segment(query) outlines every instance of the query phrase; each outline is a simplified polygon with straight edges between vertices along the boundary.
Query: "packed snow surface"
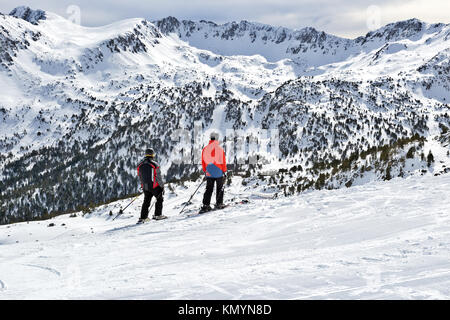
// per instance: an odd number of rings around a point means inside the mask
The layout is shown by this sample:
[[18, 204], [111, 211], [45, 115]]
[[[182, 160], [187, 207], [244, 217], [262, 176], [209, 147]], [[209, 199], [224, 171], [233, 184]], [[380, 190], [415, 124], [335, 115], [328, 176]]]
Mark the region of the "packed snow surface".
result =
[[[0, 299], [7, 299], [450, 299], [450, 197], [450, 174], [434, 177], [413, 177], [369, 184], [344, 189], [315, 191], [296, 196], [270, 199], [270, 194], [254, 194], [242, 191], [238, 178], [234, 178], [232, 187], [226, 189], [226, 199], [247, 198], [252, 202], [189, 218], [178, 212], [199, 183], [193, 183], [166, 193], [164, 212], [170, 219], [135, 226], [143, 199], [139, 197], [120, 217], [112, 221], [117, 212], [132, 200], [126, 199], [100, 207], [92, 213], [75, 217], [65, 215], [49, 220], [0, 226]], [[200, 205], [203, 186], [187, 209], [191, 211]]]

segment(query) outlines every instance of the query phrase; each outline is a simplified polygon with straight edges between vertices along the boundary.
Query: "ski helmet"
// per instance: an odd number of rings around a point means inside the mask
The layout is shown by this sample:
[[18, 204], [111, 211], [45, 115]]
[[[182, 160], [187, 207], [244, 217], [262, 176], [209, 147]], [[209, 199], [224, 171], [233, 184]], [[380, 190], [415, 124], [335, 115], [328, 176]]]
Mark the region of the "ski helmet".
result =
[[216, 132], [212, 132], [210, 135], [210, 140], [218, 140], [219, 138], [219, 134]]
[[149, 157], [153, 158], [155, 157], [155, 153], [153, 149], [149, 148], [151, 149], [146, 149], [145, 153], [145, 157]]

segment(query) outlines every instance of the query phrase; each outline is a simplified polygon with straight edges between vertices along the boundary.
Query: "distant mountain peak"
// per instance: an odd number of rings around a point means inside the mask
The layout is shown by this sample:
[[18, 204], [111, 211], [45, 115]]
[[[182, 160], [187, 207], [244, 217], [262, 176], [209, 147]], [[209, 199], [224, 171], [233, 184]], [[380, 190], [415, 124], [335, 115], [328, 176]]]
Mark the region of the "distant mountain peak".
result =
[[396, 23], [391, 23], [385, 26], [385, 29], [390, 29], [403, 31], [420, 32], [424, 26], [425, 24], [424, 22], [416, 18], [412, 18], [407, 20], [395, 22]]
[[31, 9], [30, 7], [24, 6], [19, 6], [12, 10], [9, 15], [12, 16], [22, 19], [36, 25], [38, 24], [39, 20], [44, 20], [46, 19], [46, 15], [45, 11], [39, 9], [35, 10]]
[[361, 41], [364, 42], [370, 39], [374, 39], [378, 38], [387, 41], [392, 41], [392, 40], [408, 38], [419, 34], [427, 28], [427, 24], [424, 22], [416, 18], [390, 23], [376, 30], [369, 32], [364, 36], [357, 38], [357, 41]]
[[180, 21], [176, 18], [172, 16], [171, 16], [164, 18], [155, 22], [154, 22], [160, 31], [164, 34], [168, 34], [176, 31], [180, 26]]

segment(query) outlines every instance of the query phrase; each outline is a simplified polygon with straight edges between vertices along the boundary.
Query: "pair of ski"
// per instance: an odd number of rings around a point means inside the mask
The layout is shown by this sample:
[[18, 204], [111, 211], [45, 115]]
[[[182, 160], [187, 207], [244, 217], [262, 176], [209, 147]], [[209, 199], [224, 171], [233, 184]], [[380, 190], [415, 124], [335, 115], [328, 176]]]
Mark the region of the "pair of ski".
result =
[[249, 200], [245, 199], [243, 199], [243, 200], [231, 202], [223, 205], [219, 207], [215, 207], [208, 210], [204, 210], [200, 209], [200, 210], [195, 212], [189, 213], [186, 216], [187, 218], [201, 215], [212, 212], [224, 209], [233, 205], [244, 204], [250, 203], [249, 202]]
[[[210, 210], [205, 212], [201, 212], [201, 210], [198, 210], [194, 212], [190, 213], [189, 212], [186, 216], [187, 218], [191, 217], [200, 216], [204, 214], [212, 212], [223, 209], [229, 207], [233, 205], [245, 204], [249, 203], [249, 200], [245, 199], [242, 200], [229, 202], [222, 207], [218, 208], [213, 208]], [[159, 221], [160, 220], [164, 220], [168, 218], [168, 217], [163, 215], [156, 219], [153, 219], [147, 218], [146, 221], [139, 221], [135, 224], [134, 225], [130, 225], [116, 229], [114, 230], [125, 229], [135, 226], [147, 223], [153, 220]]]
[[152, 219], [157, 221], [166, 219], [169, 217], [162, 215], [161, 216], [157, 216], [152, 218], [153, 219], [148, 218], [141, 220], [140, 218], [136, 224], [142, 224], [150, 222]]

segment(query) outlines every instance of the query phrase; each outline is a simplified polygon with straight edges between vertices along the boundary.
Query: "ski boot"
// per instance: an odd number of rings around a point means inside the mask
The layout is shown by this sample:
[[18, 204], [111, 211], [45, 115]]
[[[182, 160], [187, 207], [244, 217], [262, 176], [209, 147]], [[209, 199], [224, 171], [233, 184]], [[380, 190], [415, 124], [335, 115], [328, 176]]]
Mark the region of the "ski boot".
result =
[[215, 207], [216, 210], [225, 208], [226, 206], [226, 205], [222, 203], [220, 204], [216, 204]]
[[153, 218], [155, 220], [162, 220], [167, 218], [166, 216], [162, 215], [153, 215], [152, 219]]
[[149, 218], [145, 218], [145, 219], [140, 218], [137, 223], [138, 224], [142, 224], [150, 221], [150, 219]]
[[199, 212], [199, 214], [207, 212], [212, 210], [212, 208], [208, 205], [203, 205]]

